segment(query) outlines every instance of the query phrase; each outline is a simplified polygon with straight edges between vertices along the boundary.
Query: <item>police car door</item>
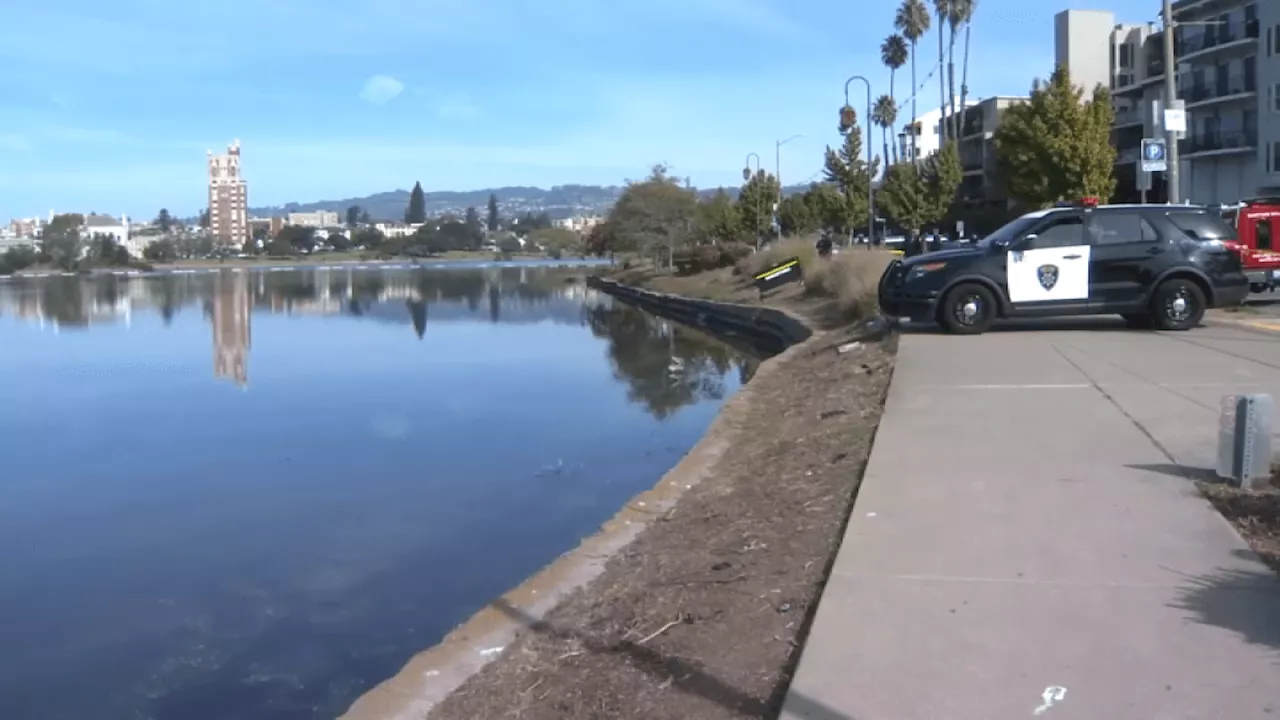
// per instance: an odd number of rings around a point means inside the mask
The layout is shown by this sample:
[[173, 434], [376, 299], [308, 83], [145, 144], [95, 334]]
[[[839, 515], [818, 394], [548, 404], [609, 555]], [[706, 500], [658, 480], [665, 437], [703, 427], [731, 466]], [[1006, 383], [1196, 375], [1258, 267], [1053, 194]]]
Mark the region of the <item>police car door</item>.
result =
[[1010, 302], [1019, 310], [1061, 307], [1065, 309], [1076, 305], [1088, 306], [1090, 280], [1090, 247], [1086, 242], [1081, 214], [1077, 212], [1064, 212], [1051, 214], [1044, 224], [1009, 248], [1006, 259], [1007, 284]]

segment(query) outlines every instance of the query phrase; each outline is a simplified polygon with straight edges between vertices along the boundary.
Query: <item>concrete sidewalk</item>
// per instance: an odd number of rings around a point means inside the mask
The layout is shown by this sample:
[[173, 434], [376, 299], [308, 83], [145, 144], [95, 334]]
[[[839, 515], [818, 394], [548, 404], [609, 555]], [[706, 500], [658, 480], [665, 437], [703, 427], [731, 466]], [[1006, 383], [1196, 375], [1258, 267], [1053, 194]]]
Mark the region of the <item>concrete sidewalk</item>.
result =
[[1135, 720], [1280, 718], [1280, 583], [1182, 473], [1214, 465], [1219, 398], [1235, 392], [1268, 392], [1280, 399], [1280, 335], [1214, 326], [1187, 333], [1130, 332], [1094, 321], [1075, 330], [994, 332], [980, 337], [904, 334], [887, 405], [859, 497], [783, 711], [783, 717], [862, 720], [993, 720], [1007, 718]]

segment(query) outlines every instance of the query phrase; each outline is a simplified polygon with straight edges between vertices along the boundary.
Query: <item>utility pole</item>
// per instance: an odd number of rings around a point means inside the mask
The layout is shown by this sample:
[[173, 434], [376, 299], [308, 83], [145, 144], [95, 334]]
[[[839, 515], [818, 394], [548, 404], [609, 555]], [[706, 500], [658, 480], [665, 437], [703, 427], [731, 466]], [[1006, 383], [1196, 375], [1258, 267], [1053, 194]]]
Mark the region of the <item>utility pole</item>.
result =
[[780, 242], [782, 236], [782, 232], [780, 222], [780, 209], [782, 198], [782, 183], [780, 173], [780, 150], [781, 146], [796, 139], [803, 137], [802, 135], [795, 135], [783, 140], [779, 140], [775, 142], [775, 178], [779, 186], [775, 202], [775, 209], [772, 216], [777, 222], [777, 238]]
[[1164, 24], [1163, 45], [1165, 101], [1163, 105], [1164, 115], [1161, 120], [1165, 132], [1167, 167], [1166, 171], [1168, 203], [1173, 204], [1181, 203], [1179, 155], [1176, 133], [1170, 130], [1165, 120], [1168, 116], [1168, 111], [1176, 106], [1177, 95], [1176, 78], [1176, 63], [1174, 43], [1174, 29], [1176, 25], [1173, 18], [1172, 0], [1163, 0], [1163, 16]]

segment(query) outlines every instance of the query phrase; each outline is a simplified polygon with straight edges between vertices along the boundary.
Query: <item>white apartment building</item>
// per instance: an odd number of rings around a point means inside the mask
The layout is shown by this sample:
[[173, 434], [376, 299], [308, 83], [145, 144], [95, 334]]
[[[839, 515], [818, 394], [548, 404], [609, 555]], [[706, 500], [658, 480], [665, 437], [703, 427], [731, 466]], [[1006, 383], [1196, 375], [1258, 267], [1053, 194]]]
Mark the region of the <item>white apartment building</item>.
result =
[[341, 225], [338, 212], [319, 210], [311, 212], [288, 213], [287, 223], [291, 225], [319, 228], [335, 227]]
[[[942, 143], [942, 124], [944, 117], [950, 117], [950, 108], [936, 108], [920, 114], [917, 118], [919, 129], [915, 142], [915, 159], [927, 158], [940, 150]], [[897, 137], [899, 158], [904, 161], [912, 159], [912, 143], [910, 135], [910, 119], [908, 115], [902, 131]], [[979, 103], [977, 99], [967, 98], [964, 106], [973, 107]], [[957, 97], [957, 114], [962, 114], [960, 103]], [[902, 108], [899, 111], [901, 119]], [[873, 131], [873, 137], [877, 134]]]
[[84, 217], [84, 225], [81, 229], [82, 240], [89, 241], [102, 236], [111, 237], [118, 244], [124, 247], [133, 257], [141, 257], [146, 245], [146, 238], [133, 234], [131, 222], [128, 216], [123, 214], [119, 220], [111, 216], [91, 214]]
[[598, 216], [575, 216], [573, 217], [558, 219], [553, 221], [553, 226], [563, 229], [579, 232], [584, 232], [589, 230], [601, 222], [603, 220]]
[[[1177, 89], [1188, 113], [1188, 134], [1179, 142], [1181, 198], [1196, 203], [1232, 202], [1280, 187], [1280, 150], [1280, 86], [1280, 3], [1275, 0], [1180, 0], [1173, 3]], [[1066, 63], [1076, 84], [1085, 85], [1104, 78], [1111, 89], [1117, 116], [1111, 137], [1117, 150], [1117, 201], [1139, 201], [1143, 187], [1149, 187], [1148, 201], [1164, 201], [1168, 196], [1164, 172], [1145, 179], [1139, 170], [1141, 139], [1162, 136], [1159, 109], [1164, 98], [1163, 32], [1154, 23], [1134, 25], [1115, 24], [1109, 11], [1070, 11], [1055, 17], [1055, 46], [1058, 63]]]

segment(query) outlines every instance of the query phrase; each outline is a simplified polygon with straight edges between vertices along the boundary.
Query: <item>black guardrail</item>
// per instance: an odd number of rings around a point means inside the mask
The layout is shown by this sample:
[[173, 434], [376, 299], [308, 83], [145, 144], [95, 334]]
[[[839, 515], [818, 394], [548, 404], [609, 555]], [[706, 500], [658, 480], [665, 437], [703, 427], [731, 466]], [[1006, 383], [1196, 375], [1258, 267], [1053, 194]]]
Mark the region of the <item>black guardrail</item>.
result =
[[587, 279], [587, 285], [655, 315], [703, 330], [740, 350], [759, 357], [767, 357], [778, 354], [790, 346], [808, 339], [813, 332], [800, 321], [785, 313], [775, 309], [696, 299], [644, 290], [594, 276]]

